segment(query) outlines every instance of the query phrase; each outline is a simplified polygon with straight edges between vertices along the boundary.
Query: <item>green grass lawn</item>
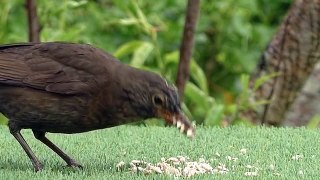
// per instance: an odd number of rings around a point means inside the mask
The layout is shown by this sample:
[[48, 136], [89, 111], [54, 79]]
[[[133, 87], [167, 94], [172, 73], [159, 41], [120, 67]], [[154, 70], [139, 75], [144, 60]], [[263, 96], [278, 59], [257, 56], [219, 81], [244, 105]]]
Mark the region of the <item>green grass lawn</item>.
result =
[[[320, 177], [320, 145], [318, 141], [320, 137], [320, 132], [316, 130], [283, 128], [265, 128], [261, 127], [253, 128], [238, 127], [222, 128], [197, 128], [197, 134], [195, 139], [189, 140], [174, 128], [148, 127], [124, 126], [74, 135], [48, 134], [49, 138], [84, 166], [83, 170], [68, 168], [64, 168], [65, 163], [49, 149], [35, 139], [30, 130], [24, 130], [23, 135], [35, 153], [45, 166], [44, 170], [38, 173], [34, 173], [31, 163], [20, 146], [10, 134], [6, 127], [0, 125], [0, 179], [173, 179], [174, 177], [168, 175], [132, 173], [127, 170], [117, 171], [116, 164], [121, 161], [128, 163], [133, 159], [143, 160], [153, 163], [159, 162], [162, 157], [167, 158], [180, 155], [186, 156], [195, 161], [202, 157], [209, 161], [211, 167], [216, 167], [220, 164], [224, 164], [230, 171], [224, 175], [218, 173], [193, 176], [191, 179], [245, 179], [249, 178], [270, 179], [287, 179], [316, 178]], [[245, 172], [257, 171], [257, 177], [246, 177]], [[246, 149], [246, 153], [241, 153], [240, 149]]]

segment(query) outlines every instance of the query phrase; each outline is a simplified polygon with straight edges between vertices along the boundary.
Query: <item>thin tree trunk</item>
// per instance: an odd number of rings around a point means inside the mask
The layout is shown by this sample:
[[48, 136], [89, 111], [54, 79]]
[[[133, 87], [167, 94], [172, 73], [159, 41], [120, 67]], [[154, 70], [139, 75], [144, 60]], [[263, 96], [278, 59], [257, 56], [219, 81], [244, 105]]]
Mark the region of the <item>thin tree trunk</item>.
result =
[[292, 7], [291, 7], [280, 28], [266, 49], [262, 57], [256, 73], [252, 79], [252, 84], [257, 78], [267, 74], [275, 73], [278, 75], [261, 86], [255, 93], [255, 100], [268, 100], [269, 103], [252, 112], [246, 114], [246, 117], [256, 122], [261, 122], [270, 125], [281, 125], [285, 118], [287, 112], [310, 74], [314, 68], [315, 64], [319, 61], [320, 57], [320, 0], [296, 0]]
[[176, 84], [181, 98], [183, 97], [184, 90], [187, 80], [188, 82], [189, 76], [189, 66], [192, 53], [193, 38], [196, 25], [197, 19], [199, 12], [199, 8], [200, 0], [188, 0], [187, 11], [182, 42], [180, 49], [180, 57], [177, 76], [176, 80]]
[[40, 42], [40, 28], [37, 13], [36, 0], [26, 0], [26, 9], [28, 18], [28, 22], [29, 38], [29, 42]]

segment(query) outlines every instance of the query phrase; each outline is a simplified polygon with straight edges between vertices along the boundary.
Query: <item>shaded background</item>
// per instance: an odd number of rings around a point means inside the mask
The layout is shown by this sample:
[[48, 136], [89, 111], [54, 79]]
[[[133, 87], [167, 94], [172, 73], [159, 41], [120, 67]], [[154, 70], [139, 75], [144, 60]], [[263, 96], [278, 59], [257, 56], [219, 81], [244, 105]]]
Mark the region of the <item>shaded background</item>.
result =
[[[237, 121], [231, 120], [238, 108], [236, 100], [242, 94], [243, 82], [240, 75], [252, 73], [261, 55], [291, 4], [292, 0], [279, 0], [271, 2], [267, 0], [249, 0], [207, 1], [202, 0], [197, 29], [195, 35], [195, 45], [191, 67], [191, 78], [185, 90], [185, 103], [184, 108], [188, 116], [200, 124], [211, 125], [227, 125], [237, 123], [248, 123], [241, 120]], [[185, 16], [186, 0], [168, 0], [157, 1], [139, 0], [103, 0], [79, 1], [67, 0], [65, 1], [37, 1], [37, 9], [41, 27], [41, 41], [66, 41], [93, 44], [114, 55], [122, 61], [136, 67], [153, 71], [163, 75], [172, 83], [175, 79], [178, 60], [178, 53], [180, 46]], [[0, 5], [0, 44], [23, 42], [28, 41], [27, 20], [24, 0], [1, 0]], [[155, 120], [146, 123], [155, 124]]]

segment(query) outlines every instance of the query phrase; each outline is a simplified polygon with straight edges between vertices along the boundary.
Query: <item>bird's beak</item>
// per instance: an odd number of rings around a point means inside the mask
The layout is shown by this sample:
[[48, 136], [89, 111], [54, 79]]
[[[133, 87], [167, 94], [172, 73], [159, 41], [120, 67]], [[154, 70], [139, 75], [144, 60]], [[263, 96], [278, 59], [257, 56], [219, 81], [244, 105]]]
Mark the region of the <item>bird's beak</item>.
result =
[[184, 113], [180, 111], [179, 113], [172, 113], [168, 111], [164, 110], [159, 110], [158, 113], [159, 117], [163, 118], [168, 123], [175, 126], [179, 129], [180, 129], [180, 132], [185, 134], [188, 136], [186, 137], [193, 138], [195, 135], [195, 130], [194, 126], [184, 114]]

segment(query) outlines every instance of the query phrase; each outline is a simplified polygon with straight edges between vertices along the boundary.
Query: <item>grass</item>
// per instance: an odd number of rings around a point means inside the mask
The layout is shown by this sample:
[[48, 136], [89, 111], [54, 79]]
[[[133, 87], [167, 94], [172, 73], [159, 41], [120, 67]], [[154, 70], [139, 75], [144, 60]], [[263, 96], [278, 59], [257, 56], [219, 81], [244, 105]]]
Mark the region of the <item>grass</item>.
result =
[[[64, 162], [50, 150], [33, 138], [31, 131], [24, 130], [23, 135], [45, 167], [43, 171], [35, 173], [29, 160], [19, 145], [10, 134], [6, 127], [0, 126], [0, 179], [175, 179], [171, 176], [154, 174], [148, 175], [133, 173], [127, 170], [121, 171], [116, 170], [116, 164], [121, 161], [129, 162], [134, 159], [143, 160], [154, 163], [159, 162], [161, 157], [167, 158], [179, 155], [187, 156], [193, 160], [197, 160], [201, 157], [208, 159], [213, 168], [222, 163], [230, 170], [225, 174], [217, 174], [195, 175], [190, 179], [244, 179], [251, 178], [245, 176], [245, 172], [257, 171], [259, 179], [299, 179], [304, 178], [311, 179], [318, 178], [320, 174], [320, 135], [320, 131], [301, 128], [296, 129], [286, 128], [266, 128], [262, 127], [250, 128], [236, 126], [228, 128], [198, 128], [197, 135], [194, 140], [187, 139], [174, 128], [150, 127], [122, 126], [114, 128], [73, 135], [48, 134], [49, 138], [84, 166], [83, 170], [64, 168]], [[240, 149], [247, 149], [246, 154], [241, 154]], [[231, 158], [239, 158], [234, 160]]]

